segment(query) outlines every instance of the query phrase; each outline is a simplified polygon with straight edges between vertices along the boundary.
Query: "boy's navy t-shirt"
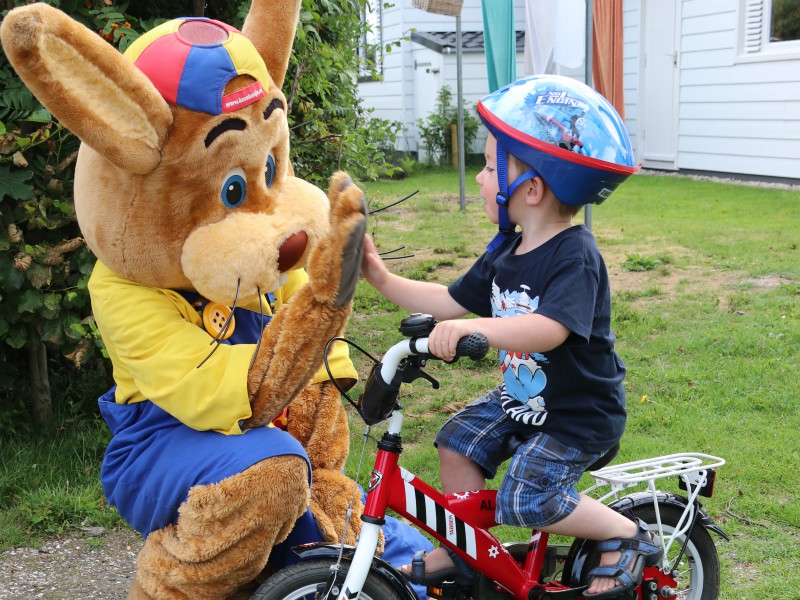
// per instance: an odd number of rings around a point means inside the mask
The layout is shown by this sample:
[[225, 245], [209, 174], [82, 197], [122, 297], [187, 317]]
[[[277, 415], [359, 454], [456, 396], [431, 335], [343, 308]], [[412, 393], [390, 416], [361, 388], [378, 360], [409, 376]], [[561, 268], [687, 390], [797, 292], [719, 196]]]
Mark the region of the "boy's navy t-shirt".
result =
[[502, 405], [507, 414], [529, 433], [540, 429], [566, 444], [586, 452], [601, 453], [612, 447], [622, 436], [626, 419], [624, 387], [625, 366], [614, 351], [615, 337], [610, 329], [610, 292], [607, 270], [592, 234], [581, 224], [565, 230], [534, 250], [520, 255], [512, 254], [522, 238], [520, 232], [494, 252], [482, 255], [469, 271], [449, 286], [449, 293], [461, 306], [481, 317], [502, 317], [538, 313], [560, 322], [572, 332], [564, 344], [548, 352], [530, 354], [500, 350], [499, 357], [503, 376]]

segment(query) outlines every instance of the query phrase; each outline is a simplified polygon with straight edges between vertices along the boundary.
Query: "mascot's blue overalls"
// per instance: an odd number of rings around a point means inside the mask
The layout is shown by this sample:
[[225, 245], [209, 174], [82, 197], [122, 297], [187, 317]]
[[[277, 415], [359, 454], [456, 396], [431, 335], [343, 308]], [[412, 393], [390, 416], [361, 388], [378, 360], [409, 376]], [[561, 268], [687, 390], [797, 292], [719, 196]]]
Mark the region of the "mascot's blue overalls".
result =
[[[90, 286], [96, 299], [95, 310], [120, 306], [119, 302], [104, 304], [101, 299], [124, 294], [129, 310], [114, 321], [125, 322], [129, 330], [126, 340], [138, 340], [152, 348], [149, 359], [160, 364], [165, 389], [157, 402], [146, 399], [131, 402], [133, 381], [131, 375], [119, 371], [114, 374], [118, 384], [99, 399], [100, 410], [113, 435], [104, 458], [101, 474], [103, 490], [109, 502], [131, 526], [144, 536], [177, 521], [179, 507], [193, 486], [217, 483], [265, 458], [287, 454], [307, 457], [302, 445], [287, 432], [273, 425], [250, 429], [241, 434], [237, 425], [231, 425], [231, 431], [191, 428], [172, 414], [177, 414], [197, 427], [226, 422], [210, 403], [205, 408], [199, 399], [167, 400], [169, 388], [182, 382], [172, 381], [169, 375], [204, 370], [219, 371], [220, 386], [228, 385], [227, 381], [245, 381], [247, 377], [229, 378], [223, 376], [223, 370], [231, 366], [224, 361], [208, 360], [198, 369], [194, 368], [205, 358], [191, 353], [180, 355], [171, 344], [162, 348], [159, 342], [171, 325], [165, 320], [163, 328], [154, 328], [137, 320], [136, 306], [140, 303], [157, 304], [173, 317], [177, 312], [198, 328], [188, 328], [190, 335], [201, 334], [209, 323], [207, 302], [198, 295], [146, 287], [123, 279], [98, 263], [91, 278]], [[273, 314], [308, 278], [303, 271], [292, 271], [286, 284], [263, 300], [264, 316], [248, 307], [234, 309], [234, 321], [223, 344], [242, 345], [242, 349], [252, 354], [263, 326], [268, 326]], [[433, 550], [430, 542], [411, 527], [387, 516], [383, 558], [396, 566], [409, 563], [418, 549]], [[269, 562], [277, 568], [296, 561], [297, 557], [290, 550], [291, 546], [323, 540], [308, 509], [297, 522], [287, 540], [273, 548]], [[337, 344], [329, 357], [329, 366], [335, 378], [353, 378], [357, 376], [343, 344]], [[107, 342], [109, 353], [140, 353], [134, 348], [120, 349]], [[235, 390], [231, 389], [231, 406], [221, 412], [236, 411]], [[327, 380], [327, 373], [322, 368], [313, 381]], [[193, 407], [202, 413], [189, 418], [185, 413]], [[419, 597], [426, 598], [424, 588], [415, 586]], [[217, 396], [221, 390], [204, 390], [210, 396]], [[208, 335], [216, 336], [218, 331], [212, 327]], [[208, 371], [202, 379], [209, 382]], [[206, 355], [214, 349], [207, 346]], [[186, 360], [192, 363], [188, 370]]]

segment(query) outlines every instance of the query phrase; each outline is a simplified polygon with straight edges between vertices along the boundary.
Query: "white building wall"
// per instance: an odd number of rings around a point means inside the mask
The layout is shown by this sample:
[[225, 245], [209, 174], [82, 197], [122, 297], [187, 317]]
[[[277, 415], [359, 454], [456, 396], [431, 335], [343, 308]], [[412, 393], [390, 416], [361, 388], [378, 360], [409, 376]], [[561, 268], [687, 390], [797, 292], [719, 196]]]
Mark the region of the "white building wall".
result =
[[625, 104], [625, 121], [635, 153], [637, 149], [639, 122], [638, 123], [639, 112], [638, 107], [639, 85], [640, 25], [639, 0], [623, 0], [623, 81]]
[[[746, 51], [743, 30], [747, 7], [758, 0], [674, 0], [679, 4], [678, 69], [678, 118], [675, 134], [677, 142], [676, 169], [800, 179], [800, 45], [754, 53]], [[384, 56], [384, 81], [360, 83], [360, 93], [366, 107], [375, 108], [375, 116], [402, 121], [406, 128], [406, 136], [397, 147], [404, 150], [417, 150], [416, 119], [428, 116], [415, 114], [413, 49], [420, 46], [404, 39], [400, 46]], [[623, 0], [624, 62], [623, 67], [627, 125], [637, 157], [641, 161], [642, 147], [640, 109], [645, 90], [641, 90], [642, 7], [644, 3], [673, 0]], [[451, 31], [455, 29], [455, 18], [426, 12], [412, 7], [411, 0], [397, 0], [396, 5], [383, 11], [383, 43], [410, 36], [410, 31]], [[488, 91], [484, 54], [464, 53], [463, 77], [465, 97], [472, 106]], [[481, 0], [463, 0], [462, 31], [482, 30]], [[447, 84], [456, 92], [456, 56], [441, 56], [443, 72], [439, 84]], [[524, 30], [524, 0], [514, 0], [516, 29]], [[483, 128], [470, 152], [480, 152], [485, 136]], [[517, 74], [524, 75], [521, 52], [517, 62]]]
[[[418, 151], [418, 139], [416, 133], [416, 121], [428, 115], [415, 113], [414, 55], [419, 53], [421, 46], [409, 40], [412, 30], [423, 32], [456, 31], [455, 17], [431, 13], [412, 7], [412, 0], [394, 0], [394, 6], [383, 10], [382, 40], [384, 45], [400, 40], [400, 46], [384, 54], [382, 80], [360, 82], [359, 93], [365, 107], [374, 109], [373, 115], [379, 118], [402, 121], [405, 128], [405, 136], [396, 144], [399, 150]], [[473, 109], [478, 100], [489, 92], [484, 53], [462, 53], [462, 81], [465, 99]], [[461, 15], [461, 31], [483, 31], [481, 0], [464, 0]], [[453, 54], [441, 56], [442, 72], [438, 85], [449, 85], [455, 98], [457, 90], [457, 56]], [[524, 12], [525, 0], [514, 0], [515, 30], [525, 30]], [[473, 147], [466, 151], [482, 153], [486, 134], [481, 131]], [[523, 73], [523, 53], [517, 53], [517, 72], [520, 77]], [[438, 92], [437, 87], [429, 92], [434, 98]]]
[[[678, 0], [680, 4], [679, 37], [679, 93], [677, 147], [677, 169], [786, 178], [800, 178], [800, 48], [794, 46], [782, 51], [748, 54], [743, 51], [744, 8], [749, 0]], [[646, 0], [623, 0], [625, 47], [624, 77], [626, 100], [626, 120], [637, 156], [641, 156], [639, 135], [638, 106], [644, 96], [639, 88], [640, 51], [641, 21], [641, 5]]]

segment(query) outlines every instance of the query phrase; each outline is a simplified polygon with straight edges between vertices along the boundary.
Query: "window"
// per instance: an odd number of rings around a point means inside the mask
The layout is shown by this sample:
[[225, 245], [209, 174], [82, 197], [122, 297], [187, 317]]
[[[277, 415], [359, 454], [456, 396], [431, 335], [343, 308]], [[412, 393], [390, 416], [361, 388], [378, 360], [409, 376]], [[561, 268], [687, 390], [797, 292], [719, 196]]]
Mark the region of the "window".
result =
[[743, 55], [749, 56], [767, 55], [771, 58], [775, 58], [782, 54], [792, 55], [795, 59], [800, 53], [800, 0], [742, 0], [743, 8], [742, 41], [741, 47]]
[[382, 0], [367, 0], [361, 8], [361, 36], [359, 45], [360, 73], [362, 80], [373, 80], [382, 73], [383, 46], [382, 39]]
[[772, 0], [770, 19], [770, 43], [800, 40], [800, 0]]

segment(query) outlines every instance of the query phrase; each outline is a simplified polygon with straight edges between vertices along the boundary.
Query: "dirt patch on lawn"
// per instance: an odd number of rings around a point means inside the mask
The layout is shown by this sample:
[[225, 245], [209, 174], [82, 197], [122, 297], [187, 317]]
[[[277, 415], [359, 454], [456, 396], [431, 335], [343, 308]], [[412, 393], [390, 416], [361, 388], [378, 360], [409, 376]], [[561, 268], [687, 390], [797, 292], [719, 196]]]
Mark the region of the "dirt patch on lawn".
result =
[[701, 294], [712, 295], [726, 293], [736, 289], [744, 291], [765, 291], [775, 289], [784, 284], [791, 284], [792, 280], [782, 277], [773, 276], [751, 277], [743, 271], [706, 265], [701, 260], [692, 257], [688, 249], [679, 247], [662, 249], [658, 254], [665, 257], [680, 256], [679, 265], [668, 261], [649, 270], [635, 271], [624, 267], [629, 256], [635, 253], [635, 249], [617, 246], [601, 248], [608, 269], [612, 290], [616, 293], [643, 294], [656, 290], [660, 293], [652, 295], [667, 299], [672, 298], [679, 294]]
[[[623, 266], [629, 256], [636, 251], [629, 248], [615, 245], [601, 248], [608, 271], [612, 290], [616, 294], [626, 294], [644, 302], [658, 303], [670, 300], [680, 295], [694, 295], [719, 296], [722, 309], [726, 307], [726, 297], [736, 290], [755, 292], [773, 290], [781, 286], [795, 283], [791, 279], [775, 276], [750, 277], [746, 272], [713, 266], [703, 265], [701, 261], [692, 259], [687, 248], [667, 248], [658, 253], [665, 256], [680, 256], [680, 266], [669, 262], [648, 270], [636, 271], [627, 269]], [[447, 285], [467, 270], [478, 256], [455, 256], [450, 253], [436, 253], [430, 248], [414, 248], [414, 261], [442, 261], [441, 265], [437, 266], [428, 276], [428, 280]], [[402, 273], [402, 266], [391, 269]]]

